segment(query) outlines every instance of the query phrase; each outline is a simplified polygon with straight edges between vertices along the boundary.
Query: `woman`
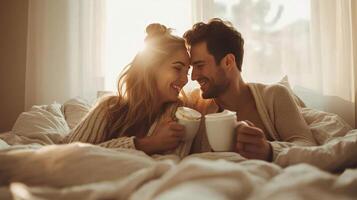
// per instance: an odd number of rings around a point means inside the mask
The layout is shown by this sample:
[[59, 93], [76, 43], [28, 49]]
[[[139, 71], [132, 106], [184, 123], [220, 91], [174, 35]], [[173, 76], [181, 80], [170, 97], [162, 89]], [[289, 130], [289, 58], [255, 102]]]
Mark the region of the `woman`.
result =
[[181, 90], [188, 80], [187, 76], [189, 68], [189, 56], [186, 48], [184, 39], [171, 34], [171, 30], [160, 24], [151, 24], [146, 28], [147, 36], [145, 39], [145, 49], [137, 53], [133, 60], [125, 69], [119, 79], [118, 86], [118, 95], [107, 98], [101, 101], [64, 140], [65, 143], [77, 141], [96, 144], [103, 147], [114, 148], [128, 148], [141, 150], [150, 155], [155, 154], [163, 153], [177, 148], [185, 135], [185, 131], [183, 126], [172, 120], [173, 113], [177, 107], [179, 101], [178, 97]]

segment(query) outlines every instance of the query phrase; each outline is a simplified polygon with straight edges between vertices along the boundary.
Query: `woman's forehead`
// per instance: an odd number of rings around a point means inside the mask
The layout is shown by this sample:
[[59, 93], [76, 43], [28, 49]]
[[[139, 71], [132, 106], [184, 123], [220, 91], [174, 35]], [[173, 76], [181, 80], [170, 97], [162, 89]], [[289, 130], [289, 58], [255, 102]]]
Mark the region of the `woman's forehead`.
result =
[[187, 50], [182, 49], [177, 51], [173, 54], [172, 55], [169, 59], [171, 62], [179, 61], [184, 63], [185, 65], [189, 65], [190, 59], [189, 55], [187, 51]]

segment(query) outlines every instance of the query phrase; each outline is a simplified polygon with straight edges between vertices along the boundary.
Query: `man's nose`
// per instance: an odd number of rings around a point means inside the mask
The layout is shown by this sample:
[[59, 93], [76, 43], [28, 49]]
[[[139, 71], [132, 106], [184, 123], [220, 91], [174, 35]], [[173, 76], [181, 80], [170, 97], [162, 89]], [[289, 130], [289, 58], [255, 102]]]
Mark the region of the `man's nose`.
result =
[[196, 79], [197, 81], [197, 77], [198, 73], [196, 69], [194, 68], [193, 67], [191, 74], [191, 80], [195, 81]]

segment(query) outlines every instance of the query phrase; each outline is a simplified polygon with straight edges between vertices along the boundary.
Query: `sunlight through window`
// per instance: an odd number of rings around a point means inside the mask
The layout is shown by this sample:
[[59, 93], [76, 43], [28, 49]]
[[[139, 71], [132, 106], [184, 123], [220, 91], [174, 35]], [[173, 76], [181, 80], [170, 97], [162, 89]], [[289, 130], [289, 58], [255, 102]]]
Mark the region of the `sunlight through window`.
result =
[[140, 49], [144, 48], [145, 28], [149, 23], [160, 23], [168, 27], [175, 29], [173, 33], [181, 36], [185, 31], [191, 27], [191, 1], [187, 0], [144, 0], [146, 1], [138, 0], [124, 1], [111, 0], [107, 0], [106, 12], [107, 14], [106, 27], [107, 31], [106, 36], [106, 67], [105, 71], [106, 77], [105, 86], [105, 90], [116, 90], [117, 81], [120, 72], [131, 60]]

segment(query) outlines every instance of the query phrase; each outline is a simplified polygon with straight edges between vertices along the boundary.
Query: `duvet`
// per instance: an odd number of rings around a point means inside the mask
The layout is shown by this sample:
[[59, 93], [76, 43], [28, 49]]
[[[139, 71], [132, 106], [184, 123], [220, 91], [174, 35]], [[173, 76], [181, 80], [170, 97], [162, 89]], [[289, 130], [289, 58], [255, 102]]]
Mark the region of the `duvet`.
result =
[[124, 149], [106, 149], [94, 145], [81, 143], [59, 144], [59, 142], [88, 111], [89, 106], [77, 99], [62, 104], [55, 104], [33, 107], [29, 112], [21, 113], [11, 132], [0, 134], [0, 199], [165, 199], [325, 199], [357, 199], [357, 132], [336, 115], [306, 108], [302, 110], [302, 114], [309, 125], [319, 146], [311, 147], [295, 147], [287, 149], [280, 153], [276, 160], [272, 163], [256, 160], [248, 160], [238, 154], [230, 152], [210, 152], [191, 155], [183, 159], [173, 155], [155, 155], [151, 157], [140, 151]]

